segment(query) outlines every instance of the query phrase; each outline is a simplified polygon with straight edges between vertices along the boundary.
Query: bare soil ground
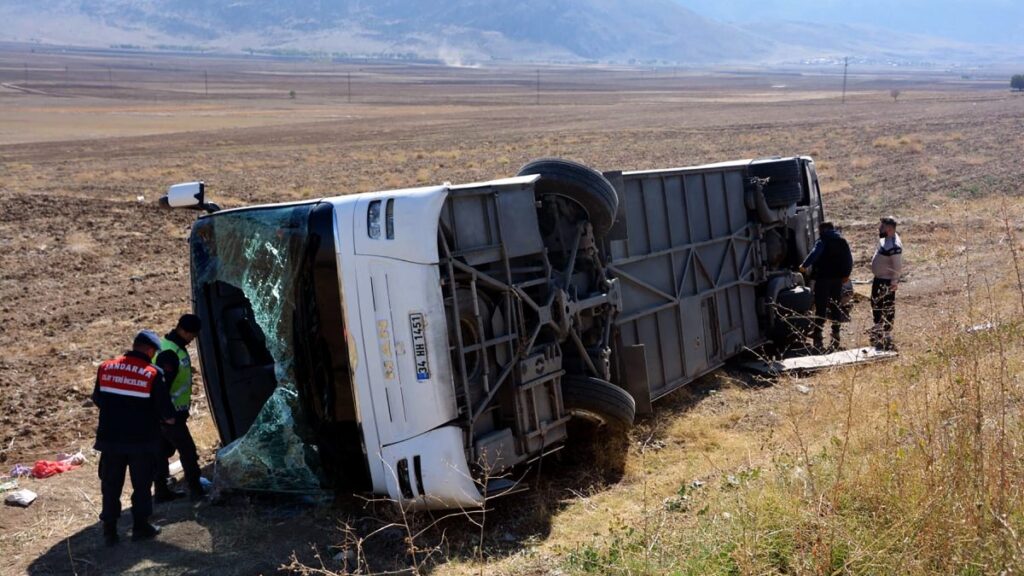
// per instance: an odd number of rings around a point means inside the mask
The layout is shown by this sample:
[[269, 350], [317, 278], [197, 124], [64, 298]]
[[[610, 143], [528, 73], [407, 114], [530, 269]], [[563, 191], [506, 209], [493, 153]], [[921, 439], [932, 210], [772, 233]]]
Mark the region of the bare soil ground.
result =
[[[187, 237], [194, 215], [161, 211], [154, 202], [170, 183], [202, 178], [222, 206], [317, 197], [446, 181], [463, 182], [508, 176], [533, 157], [565, 155], [604, 170], [654, 168], [769, 155], [810, 154], [818, 161], [828, 215], [843, 227], [857, 256], [856, 278], [866, 279], [878, 215], [892, 213], [901, 218], [910, 275], [900, 293], [898, 336], [906, 359], [920, 352], [915, 338], [938, 315], [957, 313], [964, 279], [941, 264], [971, 250], [971, 275], [1006, 270], [995, 249], [1004, 214], [1019, 228], [1024, 177], [1024, 98], [1005, 91], [1005, 80], [922, 73], [854, 76], [845, 106], [840, 104], [835, 75], [544, 68], [457, 69], [415, 65], [290, 62], [258, 59], [0, 51], [0, 467], [91, 448], [96, 414], [88, 400], [97, 363], [120, 352], [140, 327], [164, 331], [189, 307]], [[717, 478], [787, 449], [785, 415], [798, 408], [813, 424], [806, 433], [828, 438], [832, 375], [806, 379], [816, 395], [803, 396], [787, 381], [764, 387], [728, 371], [705, 379], [665, 402], [636, 431], [622, 478], [607, 479], [597, 462], [552, 462], [529, 480], [534, 490], [494, 503], [482, 531], [464, 518], [447, 519], [427, 530], [421, 555], [407, 556], [404, 528], [389, 528], [366, 542], [365, 561], [374, 570], [402, 569], [417, 561], [434, 573], [559, 573], [561, 558], [653, 500], [669, 497], [681, 480]], [[320, 566], [314, 546], [331, 570], [343, 567], [334, 557], [347, 534], [366, 535], [396, 516], [390, 508], [344, 497], [331, 505], [267, 499], [233, 499], [220, 506], [175, 503], [158, 507], [157, 519], [166, 530], [155, 542], [102, 549], [97, 526], [99, 491], [94, 459], [82, 468], [47, 480], [21, 482], [41, 496], [29, 509], [0, 509], [0, 573], [268, 573], [290, 563], [293, 553], [305, 564]], [[218, 441], [201, 398], [193, 429], [208, 462]], [[847, 341], [862, 341], [868, 313], [860, 308]], [[903, 91], [897, 103], [888, 96], [892, 86]], [[855, 372], [869, 383], [874, 367]]]

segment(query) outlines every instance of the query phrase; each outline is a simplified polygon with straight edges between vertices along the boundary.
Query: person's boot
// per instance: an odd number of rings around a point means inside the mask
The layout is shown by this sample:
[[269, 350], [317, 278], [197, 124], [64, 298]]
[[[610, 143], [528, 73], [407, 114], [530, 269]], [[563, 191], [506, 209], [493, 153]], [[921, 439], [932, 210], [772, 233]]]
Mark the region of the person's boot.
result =
[[154, 503], [165, 503], [184, 497], [186, 494], [170, 489], [167, 484], [168, 483], [158, 480], [155, 482], [154, 497]]
[[832, 328], [831, 341], [826, 353], [831, 353], [836, 352], [842, 350], [841, 343], [840, 324], [834, 324]]
[[812, 342], [812, 354], [820, 354], [824, 351], [823, 338], [823, 334], [821, 329], [816, 328], [813, 333]]
[[897, 348], [894, 342], [891, 332], [886, 332], [881, 340], [881, 345], [879, 349], [885, 351], [896, 352]]
[[189, 489], [189, 497], [192, 502], [200, 502], [209, 494], [200, 481], [194, 484], [190, 484]]
[[133, 528], [131, 541], [138, 541], [151, 539], [157, 536], [161, 532], [161, 528], [148, 522], [136, 523]]
[[117, 526], [116, 522], [103, 522], [103, 536], [104, 544], [109, 547], [116, 545], [119, 541], [119, 536], [117, 532]]
[[870, 346], [878, 350], [882, 350], [883, 339], [882, 336], [882, 328], [880, 324], [875, 324], [868, 330], [869, 336]]

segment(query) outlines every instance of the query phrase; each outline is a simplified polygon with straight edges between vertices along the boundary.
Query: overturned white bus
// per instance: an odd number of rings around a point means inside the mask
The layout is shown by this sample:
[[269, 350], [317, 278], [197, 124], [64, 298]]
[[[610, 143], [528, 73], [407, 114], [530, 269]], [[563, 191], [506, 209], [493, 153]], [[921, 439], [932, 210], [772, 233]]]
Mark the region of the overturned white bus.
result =
[[[218, 459], [240, 458], [262, 475], [261, 487], [272, 489], [316, 484], [382, 495], [421, 508], [473, 507], [509, 485], [499, 473], [561, 447], [567, 437], [567, 422], [576, 415], [594, 418], [613, 428], [627, 427], [655, 401], [747, 350], [793, 333], [786, 315], [800, 316], [811, 308], [811, 296], [796, 269], [813, 244], [823, 213], [814, 162], [806, 156], [636, 172], [599, 172], [569, 161], [548, 159], [531, 162], [515, 178], [457, 186], [447, 184], [212, 212], [196, 220], [191, 237], [193, 308], [204, 319], [199, 352], [208, 400], [225, 447]], [[207, 207], [201, 182], [172, 187], [164, 202], [173, 207]]]

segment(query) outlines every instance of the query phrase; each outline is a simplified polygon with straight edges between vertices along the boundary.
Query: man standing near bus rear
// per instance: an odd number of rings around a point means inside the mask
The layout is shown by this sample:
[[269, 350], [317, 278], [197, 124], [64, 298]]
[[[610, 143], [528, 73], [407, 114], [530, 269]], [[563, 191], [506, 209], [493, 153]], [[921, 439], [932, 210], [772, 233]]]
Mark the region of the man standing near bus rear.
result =
[[[810, 275], [814, 280], [813, 290], [815, 306], [813, 344], [816, 353], [833, 352], [840, 349], [841, 323], [847, 320], [841, 306], [842, 290], [852, 271], [853, 263], [852, 254], [848, 243], [841, 235], [832, 222], [824, 222], [819, 225], [819, 238], [813, 249], [800, 267], [800, 271], [806, 275], [810, 268]], [[828, 349], [824, 348], [823, 331], [826, 320], [831, 321], [831, 341]]]
[[872, 284], [871, 299], [874, 325], [870, 332], [871, 344], [879, 350], [896, 351], [892, 333], [895, 314], [896, 294], [902, 272], [902, 259], [903, 247], [900, 237], [896, 231], [897, 221], [893, 216], [887, 216], [880, 219], [879, 232], [879, 241], [871, 262], [871, 267], [874, 278]]

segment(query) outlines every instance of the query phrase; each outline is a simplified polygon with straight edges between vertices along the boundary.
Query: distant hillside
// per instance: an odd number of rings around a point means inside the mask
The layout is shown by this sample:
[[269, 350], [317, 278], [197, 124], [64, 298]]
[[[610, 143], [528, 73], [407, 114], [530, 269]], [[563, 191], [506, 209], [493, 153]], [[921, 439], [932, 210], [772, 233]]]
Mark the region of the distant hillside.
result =
[[880, 27], [899, 33], [925, 35], [971, 43], [1024, 44], [1024, 2], [1016, 0], [752, 0], [675, 0], [705, 16], [721, 21], [745, 24], [766, 21], [809, 21], [828, 24]]
[[1024, 55], [1020, 47], [984, 46], [858, 25], [792, 22], [760, 17], [756, 23], [728, 24], [698, 15], [675, 0], [450, 0], [443, 2], [405, 0], [0, 0], [0, 40], [106, 47], [122, 44], [147, 48], [173, 48], [287, 53], [321, 53], [437, 59], [453, 64], [483, 63], [494, 60], [627, 62], [696, 65], [731, 63], [777, 63], [843, 55], [885, 61], [969, 62], [1004, 61]]
[[879, 63], [925, 63], [1004, 63], [1018, 60], [1024, 53], [1024, 48], [997, 44], [980, 44], [957, 41], [927, 35], [903, 32], [860, 24], [836, 24], [789, 21], [766, 21], [739, 25], [747, 33], [764, 38], [778, 50], [771, 59], [782, 62], [791, 62], [801, 59], [852, 56], [858, 60], [867, 60]]
[[671, 0], [521, 0], [513, 3], [495, 0], [452, 0], [430, 3], [414, 0], [320, 0], [285, 2], [274, 0], [7, 0], [0, 9], [8, 25], [0, 29], [1, 39], [73, 44], [192, 45], [226, 50], [263, 49], [337, 52], [359, 54], [413, 54], [419, 57], [470, 60], [600, 60], [604, 61], [655, 60], [683, 63], [703, 63], [745, 59], [768, 52], [770, 47], [739, 29], [703, 18]]

